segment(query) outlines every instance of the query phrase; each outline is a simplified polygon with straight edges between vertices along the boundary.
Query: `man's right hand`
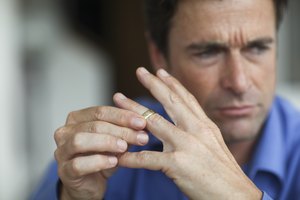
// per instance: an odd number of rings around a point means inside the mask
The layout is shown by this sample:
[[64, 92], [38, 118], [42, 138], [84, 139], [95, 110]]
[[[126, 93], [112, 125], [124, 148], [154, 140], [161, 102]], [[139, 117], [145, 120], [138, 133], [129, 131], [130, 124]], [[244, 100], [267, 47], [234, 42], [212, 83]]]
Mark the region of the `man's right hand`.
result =
[[112, 175], [116, 168], [118, 161], [118, 155], [124, 153], [128, 148], [128, 144], [139, 145], [146, 145], [149, 139], [144, 129], [146, 125], [146, 121], [142, 116], [130, 111], [112, 107], [105, 106], [101, 107], [94, 107], [72, 112], [68, 116], [65, 126], [61, 127], [55, 133], [55, 139], [57, 146], [55, 153], [55, 158], [58, 164], [58, 174], [62, 183], [60, 198], [63, 199], [102, 199], [106, 189], [106, 181]]

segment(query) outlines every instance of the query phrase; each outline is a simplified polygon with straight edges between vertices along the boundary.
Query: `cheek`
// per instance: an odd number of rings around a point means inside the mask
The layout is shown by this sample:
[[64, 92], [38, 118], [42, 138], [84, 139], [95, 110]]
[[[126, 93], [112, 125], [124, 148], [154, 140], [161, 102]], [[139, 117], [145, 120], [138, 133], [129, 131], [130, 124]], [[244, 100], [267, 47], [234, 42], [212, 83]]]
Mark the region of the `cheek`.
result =
[[250, 72], [251, 72], [252, 81], [255, 88], [256, 88], [262, 92], [266, 97], [273, 96], [271, 95], [266, 95], [269, 94], [273, 94], [274, 90], [275, 90], [276, 70], [276, 64], [275, 58], [271, 58], [254, 67], [253, 68]]
[[218, 86], [218, 73], [214, 71], [210, 70], [202, 70], [198, 68], [193, 66], [189, 66], [185, 65], [185, 68], [178, 67], [176, 68], [178, 69], [173, 71], [173, 75], [180, 81], [187, 90], [193, 94], [198, 101], [201, 106], [202, 106], [206, 105], [207, 101], [209, 101], [211, 94], [212, 96], [213, 91], [215, 91]]

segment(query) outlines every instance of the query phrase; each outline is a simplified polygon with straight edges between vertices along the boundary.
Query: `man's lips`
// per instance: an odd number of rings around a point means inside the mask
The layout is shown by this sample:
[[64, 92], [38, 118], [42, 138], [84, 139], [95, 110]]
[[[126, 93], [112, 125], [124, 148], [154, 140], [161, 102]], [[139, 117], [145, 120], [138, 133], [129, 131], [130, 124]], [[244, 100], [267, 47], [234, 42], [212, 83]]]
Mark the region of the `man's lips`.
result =
[[234, 106], [222, 107], [218, 108], [218, 112], [222, 115], [230, 117], [239, 117], [243, 116], [250, 115], [252, 114], [255, 108], [255, 106], [253, 105], [245, 105], [241, 106]]

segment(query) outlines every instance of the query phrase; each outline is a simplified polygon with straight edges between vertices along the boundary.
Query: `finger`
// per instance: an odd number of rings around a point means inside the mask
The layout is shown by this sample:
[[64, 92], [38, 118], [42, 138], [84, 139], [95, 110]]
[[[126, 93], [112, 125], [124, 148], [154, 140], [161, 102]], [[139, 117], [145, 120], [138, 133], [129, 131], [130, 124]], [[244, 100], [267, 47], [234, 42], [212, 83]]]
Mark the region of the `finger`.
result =
[[[167, 142], [173, 145], [176, 145], [178, 139], [177, 139], [176, 135], [182, 135], [180, 130], [175, 126], [167, 120], [163, 118], [163, 117], [156, 113], [152, 115], [147, 119], [147, 129], [160, 140], [163, 142]], [[130, 110], [137, 113], [141, 115], [146, 111], [149, 109], [146, 107], [126, 97], [122, 94], [120, 93], [116, 93], [118, 94], [115, 94], [113, 99], [117, 106], [118, 106], [124, 109]]]
[[131, 168], [140, 168], [152, 170], [160, 170], [164, 171], [164, 167], [165, 169], [169, 164], [167, 158], [166, 153], [151, 151], [142, 151], [140, 152], [127, 152], [120, 156], [119, 159], [119, 166], [121, 166]]
[[119, 138], [109, 135], [104, 134], [84, 133], [79, 133], [74, 135], [66, 142], [66, 143], [59, 148], [59, 152], [58, 153], [63, 160], [68, 160], [73, 158], [78, 155], [83, 154], [89, 154], [94, 153], [92, 154], [108, 152], [119, 153], [124, 152], [127, 150], [128, 146], [127, 142]]
[[[210, 119], [207, 116], [200, 105], [196, 99], [180, 82], [175, 78], [163, 69], [160, 69], [157, 71], [157, 75], [170, 89], [181, 97], [185, 103], [190, 109], [201, 121], [203, 125], [207, 126], [212, 123]], [[222, 138], [218, 138], [219, 141], [222, 142]], [[197, 129], [199, 132], [199, 128], [197, 128]]]
[[191, 112], [193, 112], [199, 119], [206, 118], [206, 115], [196, 99], [179, 81], [168, 73], [163, 69], [159, 69], [157, 72], [157, 76], [175, 93], [182, 99], [189, 108]]
[[[181, 126], [179, 127], [188, 128], [190, 125], [190, 121], [195, 117], [194, 113], [190, 111], [190, 110], [185, 103], [180, 97], [179, 95], [178, 95], [168, 88], [168, 86], [158, 78], [150, 73], [144, 68], [138, 68], [137, 71], [137, 76], [139, 80], [151, 93], [163, 106], [168, 114], [172, 119], [175, 124]], [[186, 120], [189, 119], [191, 120]]]
[[118, 137], [122, 139], [131, 144], [138, 145], [144, 145], [148, 143], [149, 138], [145, 131], [139, 130], [134, 130], [126, 127], [122, 127], [107, 122], [101, 121], [93, 121], [91, 122], [87, 122], [74, 125], [65, 126], [62, 131], [66, 133], [60, 140], [59, 145], [61, 145], [70, 137], [74, 134], [80, 132], [85, 132], [103, 134], [114, 135], [112, 136]]
[[133, 112], [113, 107], [107, 106], [104, 106], [100, 107], [93, 107], [77, 111], [71, 112], [68, 116], [66, 124], [68, 125], [73, 124], [92, 121], [104, 121], [112, 123], [117, 125], [131, 128], [139, 130], [141, 130], [145, 127], [146, 123], [144, 119], [140, 116]]
[[95, 155], [91, 155], [87, 156], [77, 157], [65, 163], [62, 170], [62, 176], [66, 176], [73, 179], [78, 178], [101, 171], [101, 170], [108, 169], [116, 167], [116, 166], [118, 162], [117, 158], [115, 156]]

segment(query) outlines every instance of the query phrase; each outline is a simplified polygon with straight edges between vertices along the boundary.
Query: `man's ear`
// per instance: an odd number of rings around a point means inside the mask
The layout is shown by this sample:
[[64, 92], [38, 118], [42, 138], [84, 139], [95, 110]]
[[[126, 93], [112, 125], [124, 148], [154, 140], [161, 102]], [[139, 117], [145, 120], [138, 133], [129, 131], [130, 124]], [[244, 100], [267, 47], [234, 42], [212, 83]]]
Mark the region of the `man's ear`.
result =
[[155, 71], [156, 71], [161, 68], [166, 69], [167, 65], [167, 62], [165, 56], [162, 52], [157, 46], [155, 42], [153, 40], [149, 34], [150, 33], [145, 33], [146, 38], [148, 46], [149, 55], [150, 57], [151, 63]]

